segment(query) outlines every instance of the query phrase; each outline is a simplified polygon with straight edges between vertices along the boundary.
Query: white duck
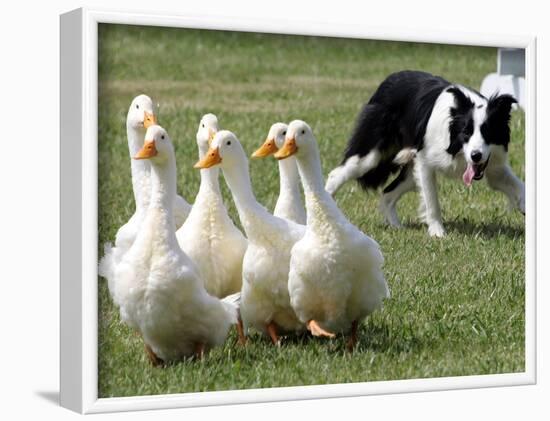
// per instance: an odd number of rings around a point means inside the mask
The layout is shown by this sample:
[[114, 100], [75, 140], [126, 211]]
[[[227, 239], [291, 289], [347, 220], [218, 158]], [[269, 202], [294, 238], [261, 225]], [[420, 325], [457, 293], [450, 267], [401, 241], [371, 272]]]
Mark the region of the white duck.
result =
[[[242, 280], [242, 262], [247, 246], [247, 241], [243, 235], [236, 227], [228, 214], [220, 191], [219, 180], [219, 168], [201, 169], [200, 174], [201, 178], [200, 187], [192, 209], [186, 221], [176, 234], [180, 247], [193, 261], [199, 270], [207, 291], [211, 294], [221, 298], [241, 290]], [[199, 159], [203, 158], [208, 150], [210, 141], [219, 129], [218, 120], [214, 114], [205, 114], [200, 122], [196, 137], [199, 153]]]
[[176, 192], [176, 165], [173, 147], [167, 132], [159, 126], [154, 125], [147, 130], [145, 144], [133, 157], [137, 160], [149, 160], [151, 164], [151, 198], [137, 236], [129, 251], [125, 254], [115, 273], [115, 294], [120, 306], [121, 319], [142, 334], [151, 363], [156, 365], [163, 362], [176, 360], [193, 355], [202, 356], [205, 351], [224, 342], [231, 324], [236, 323], [236, 308], [208, 294], [193, 262], [179, 247], [176, 237], [173, 211]]
[[[135, 211], [127, 223], [120, 228], [116, 235], [114, 247], [109, 243], [105, 245], [105, 254], [99, 264], [99, 274], [108, 280], [109, 289], [113, 295], [113, 278], [116, 267], [132, 244], [136, 236], [148, 206], [151, 194], [150, 163], [146, 161], [138, 161], [131, 159], [131, 169], [133, 191], [135, 202]], [[129, 153], [130, 159], [142, 148], [146, 129], [157, 122], [151, 98], [143, 94], [134, 98], [129, 108], [126, 122]], [[176, 225], [179, 226], [183, 223], [190, 211], [191, 207], [181, 196], [176, 196], [174, 205]]]
[[225, 179], [232, 193], [242, 225], [248, 239], [248, 245], [243, 262], [243, 283], [241, 293], [240, 314], [246, 331], [250, 325], [270, 337], [274, 344], [279, 344], [279, 333], [304, 330], [306, 326], [297, 319], [291, 307], [288, 290], [288, 276], [291, 247], [304, 235], [305, 227], [272, 215], [261, 205], [257, 202], [252, 189], [249, 174], [248, 159], [237, 137], [231, 132], [223, 130], [216, 134], [207, 153], [194, 167], [199, 168], [209, 168], [217, 164], [222, 168]]
[[[294, 157], [290, 157], [285, 160], [279, 160], [278, 164], [280, 180], [280, 193], [274, 209], [274, 215], [300, 224], [306, 224], [306, 214], [302, 198], [302, 194], [300, 188], [300, 180], [296, 162]], [[262, 158], [273, 154], [283, 146], [288, 125], [281, 123], [275, 123], [271, 127], [265, 141], [261, 147], [253, 153], [252, 157], [257, 158]]]
[[303, 121], [296, 120], [291, 122], [287, 131], [285, 144], [274, 156], [280, 160], [295, 155], [304, 190], [308, 222], [305, 236], [292, 247], [289, 280], [289, 290], [292, 306], [299, 318], [315, 336], [333, 337], [334, 333], [352, 331], [348, 346], [352, 350], [357, 340], [357, 330], [359, 322], [375, 310], [381, 307], [383, 299], [389, 297], [389, 290], [382, 270], [383, 256], [377, 243], [349, 222], [324, 187], [320, 158], [317, 142], [309, 126]]

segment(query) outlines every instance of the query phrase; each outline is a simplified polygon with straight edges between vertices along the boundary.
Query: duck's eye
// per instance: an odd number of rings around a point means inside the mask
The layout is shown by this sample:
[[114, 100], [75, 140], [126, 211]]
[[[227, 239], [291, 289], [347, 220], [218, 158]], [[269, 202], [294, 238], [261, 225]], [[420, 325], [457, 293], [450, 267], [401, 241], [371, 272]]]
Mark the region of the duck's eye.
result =
[[164, 135], [163, 135], [161, 135], [161, 139], [163, 139], [164, 141], [165, 137]]
[[281, 134], [286, 135], [286, 131], [282, 131], [284, 132]]
[[305, 130], [303, 130], [302, 129], [301, 134], [305, 134]]
[[136, 104], [136, 109], [139, 109], [139, 104]]
[[202, 124], [202, 128], [205, 128], [205, 124]]
[[226, 144], [226, 145], [230, 146], [228, 145], [231, 145], [231, 141], [227, 141]]

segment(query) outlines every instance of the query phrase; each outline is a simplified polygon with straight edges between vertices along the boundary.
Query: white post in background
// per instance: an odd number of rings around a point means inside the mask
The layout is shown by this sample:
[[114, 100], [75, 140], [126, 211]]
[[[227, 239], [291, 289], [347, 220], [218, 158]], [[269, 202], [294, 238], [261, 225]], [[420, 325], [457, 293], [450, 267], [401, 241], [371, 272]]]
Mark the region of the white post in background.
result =
[[499, 48], [497, 59], [497, 72], [488, 74], [484, 79], [481, 85], [480, 91], [484, 96], [489, 97], [495, 93], [512, 95], [517, 100], [520, 107], [525, 110], [525, 49], [517, 48]]

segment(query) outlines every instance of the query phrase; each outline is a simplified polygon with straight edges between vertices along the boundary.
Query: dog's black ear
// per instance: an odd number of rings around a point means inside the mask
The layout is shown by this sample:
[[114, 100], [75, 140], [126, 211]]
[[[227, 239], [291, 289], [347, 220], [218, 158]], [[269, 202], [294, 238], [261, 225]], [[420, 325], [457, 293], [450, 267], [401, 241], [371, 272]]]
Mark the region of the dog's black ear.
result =
[[452, 93], [455, 98], [455, 112], [461, 113], [465, 113], [474, 106], [473, 102], [466, 96], [462, 90], [455, 86], [452, 86], [447, 89], [447, 92]]
[[507, 94], [500, 95], [496, 94], [489, 98], [487, 110], [489, 117], [496, 117], [508, 122], [510, 118], [510, 114], [512, 105], [518, 101], [511, 95]]
[[513, 96], [506, 94], [500, 95], [496, 94], [489, 98], [487, 108], [487, 117], [486, 122], [481, 128], [485, 127], [488, 138], [487, 139], [490, 143], [503, 145], [507, 151], [510, 140], [510, 121], [512, 105], [518, 101]]

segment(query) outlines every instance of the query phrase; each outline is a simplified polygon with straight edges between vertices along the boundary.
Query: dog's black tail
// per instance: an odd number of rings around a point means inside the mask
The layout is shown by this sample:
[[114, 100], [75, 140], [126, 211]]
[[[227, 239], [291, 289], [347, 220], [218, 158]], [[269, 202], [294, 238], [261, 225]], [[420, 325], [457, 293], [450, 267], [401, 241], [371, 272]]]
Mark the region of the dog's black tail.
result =
[[356, 155], [362, 159], [374, 150], [378, 157], [376, 165], [357, 179], [362, 188], [366, 190], [379, 188], [385, 184], [391, 175], [395, 173], [414, 158], [417, 150], [411, 146], [412, 141], [405, 139], [406, 130], [402, 130], [399, 116], [385, 105], [374, 103], [370, 101], [362, 110], [359, 116], [353, 133], [345, 150], [342, 165], [351, 157]]

